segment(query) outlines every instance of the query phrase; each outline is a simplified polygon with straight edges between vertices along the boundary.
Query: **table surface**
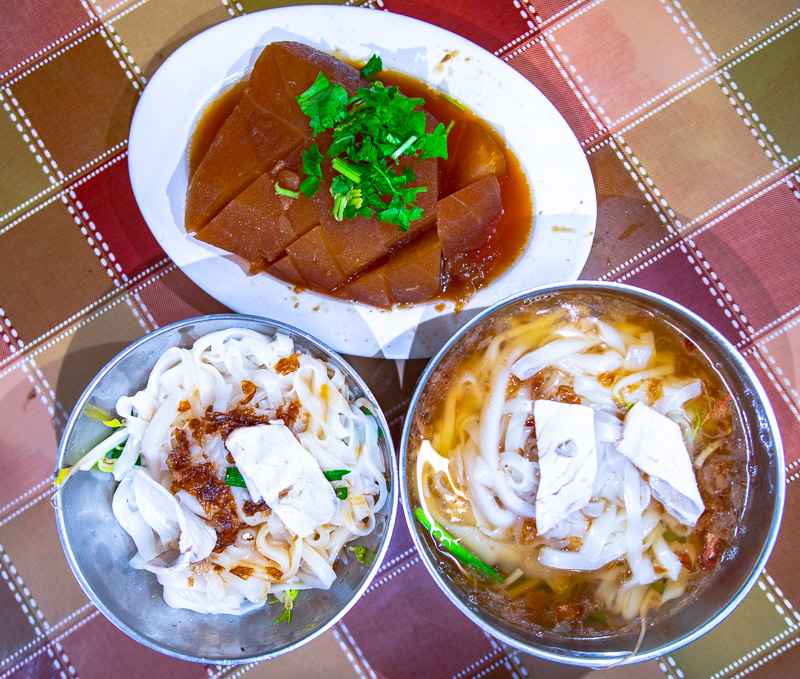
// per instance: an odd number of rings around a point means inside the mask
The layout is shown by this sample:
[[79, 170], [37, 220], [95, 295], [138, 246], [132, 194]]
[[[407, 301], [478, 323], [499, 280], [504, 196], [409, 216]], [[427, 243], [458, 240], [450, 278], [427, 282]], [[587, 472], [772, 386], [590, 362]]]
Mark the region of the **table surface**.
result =
[[[292, 2], [262, 0], [23, 0], [2, 3], [0, 18], [0, 336], [0, 677], [232, 677], [323, 676], [327, 679], [358, 677], [579, 677], [593, 672], [539, 660], [493, 641], [459, 614], [436, 588], [419, 559], [400, 515], [387, 557], [370, 589], [345, 618], [322, 636], [293, 653], [251, 667], [206, 667], [162, 656], [127, 639], [92, 606], [73, 578], [62, 553], [49, 500], [57, 443], [71, 409], [97, 370], [123, 347], [149, 331], [181, 318], [226, 310], [195, 286], [161, 251], [137, 210], [127, 174], [127, 139], [132, 112], [147, 81], [166, 57], [191, 36], [228, 18]], [[753, 591], [733, 614], [708, 635], [666, 658], [605, 671], [603, 677], [796, 677], [800, 671], [800, 580], [796, 577], [800, 527], [791, 520], [800, 510], [798, 379], [800, 364], [800, 77], [800, 13], [795, 0], [460, 0], [378, 0], [356, 4], [424, 19], [467, 37], [517, 69], [555, 104], [581, 142], [597, 186], [599, 213], [595, 243], [581, 278], [622, 281], [669, 296], [706, 318], [740, 349], [768, 392], [782, 430], [788, 477], [786, 519], [772, 556]], [[352, 360], [377, 393], [398, 440], [405, 408], [424, 361], [395, 362], [373, 358]]]

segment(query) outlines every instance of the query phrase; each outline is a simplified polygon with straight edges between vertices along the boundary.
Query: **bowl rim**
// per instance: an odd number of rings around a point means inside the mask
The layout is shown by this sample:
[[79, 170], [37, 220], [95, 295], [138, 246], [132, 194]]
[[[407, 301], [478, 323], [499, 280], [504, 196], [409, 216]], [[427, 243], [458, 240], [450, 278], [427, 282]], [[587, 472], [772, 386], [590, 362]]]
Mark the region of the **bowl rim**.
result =
[[[786, 474], [784, 448], [777, 420], [770, 401], [756, 374], [736, 347], [705, 319], [679, 303], [655, 292], [627, 284], [614, 282], [580, 280], [538, 286], [515, 294], [483, 310], [458, 330], [427, 364], [417, 383], [408, 408], [400, 439], [398, 458], [401, 502], [407, 526], [424, 565], [440, 589], [459, 610], [488, 634], [513, 647], [541, 658], [557, 662], [599, 669], [611, 666], [644, 662], [675, 651], [704, 635], [721, 622], [740, 604], [757, 582], [776, 543], [785, 504]], [[501, 308], [514, 305], [524, 299], [569, 291], [582, 292], [621, 293], [633, 301], [648, 302], [662, 305], [709, 335], [729, 353], [763, 407], [768, 426], [773, 438], [777, 457], [775, 487], [775, 505], [769, 532], [763, 542], [760, 555], [746, 580], [725, 606], [691, 633], [649, 651], [632, 655], [625, 652], [599, 651], [565, 651], [560, 653], [523, 643], [496, 629], [481, 619], [455, 596], [439, 571], [430, 560], [412, 511], [407, 483], [407, 448], [413, 413], [431, 375], [450, 348], [474, 327]]]
[[146, 334], [122, 350], [101, 369], [84, 390], [74, 406], [60, 439], [55, 464], [56, 475], [63, 464], [68, 442], [84, 407], [99, 383], [125, 358], [156, 337], [186, 326], [203, 324], [213, 321], [230, 321], [230, 329], [247, 322], [265, 326], [263, 331], [282, 331], [294, 337], [298, 336], [319, 351], [332, 357], [344, 367], [348, 378], [353, 380], [367, 398], [376, 406], [379, 423], [383, 430], [388, 460], [389, 485], [389, 499], [384, 509], [387, 513], [385, 534], [380, 547], [362, 582], [354, 591], [352, 596], [328, 621], [293, 643], [275, 651], [238, 658], [207, 657], [200, 654], [193, 655], [162, 646], [117, 617], [96, 594], [79, 567], [71, 544], [67, 537], [62, 507], [54, 502], [57, 531], [61, 545], [71, 570], [81, 588], [90, 600], [111, 623], [134, 640], [153, 650], [178, 659], [205, 664], [230, 666], [263, 661], [285, 654], [311, 641], [331, 628], [355, 605], [375, 578], [388, 550], [398, 513], [399, 495], [398, 487], [399, 477], [396, 454], [389, 427], [382, 408], [369, 387], [357, 371], [343, 357], [324, 342], [307, 332], [284, 322], [260, 316], [234, 313], [220, 313], [188, 318], [168, 324]]

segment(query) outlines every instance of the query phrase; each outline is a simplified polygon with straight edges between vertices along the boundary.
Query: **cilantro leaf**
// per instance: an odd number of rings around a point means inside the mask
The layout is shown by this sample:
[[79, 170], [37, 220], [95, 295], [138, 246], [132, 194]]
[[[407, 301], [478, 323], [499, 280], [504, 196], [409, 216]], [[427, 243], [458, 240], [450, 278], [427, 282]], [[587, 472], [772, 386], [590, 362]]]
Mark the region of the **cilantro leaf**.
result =
[[[301, 108], [308, 117], [314, 133], [333, 128], [332, 141], [325, 156], [331, 159], [334, 173], [330, 190], [334, 200], [333, 215], [337, 220], [374, 216], [381, 221], [398, 225], [401, 231], [407, 231], [411, 222], [423, 217], [423, 209], [415, 205], [418, 194], [427, 191], [427, 187], [409, 186], [417, 178], [411, 168], [396, 169], [396, 165], [403, 156], [417, 157], [420, 162], [430, 158], [447, 157], [447, 135], [450, 130], [440, 123], [432, 133], [426, 133], [426, 116], [422, 108], [424, 99], [404, 97], [396, 86], [387, 87], [379, 81], [374, 81], [369, 88], [360, 88], [354, 97], [349, 98], [341, 86], [329, 82], [321, 72], [312, 87], [296, 98]], [[322, 179], [321, 164], [322, 154], [314, 144], [309, 151], [303, 153], [303, 168], [306, 175], [300, 185], [301, 192], [310, 199], [318, 190]], [[364, 69], [364, 75], [372, 75], [382, 69], [381, 59], [374, 55]]]
[[374, 53], [361, 70], [362, 76], [367, 79], [381, 71], [383, 68], [382, 59]]
[[447, 134], [444, 124], [439, 123], [432, 134], [426, 135], [420, 142], [419, 147], [421, 152], [420, 161], [430, 158], [440, 158], [447, 159]]
[[339, 84], [331, 85], [327, 78], [320, 72], [314, 84], [297, 98], [298, 103], [302, 111], [309, 117], [312, 130], [317, 134], [331, 127], [345, 118], [348, 99], [347, 91]]

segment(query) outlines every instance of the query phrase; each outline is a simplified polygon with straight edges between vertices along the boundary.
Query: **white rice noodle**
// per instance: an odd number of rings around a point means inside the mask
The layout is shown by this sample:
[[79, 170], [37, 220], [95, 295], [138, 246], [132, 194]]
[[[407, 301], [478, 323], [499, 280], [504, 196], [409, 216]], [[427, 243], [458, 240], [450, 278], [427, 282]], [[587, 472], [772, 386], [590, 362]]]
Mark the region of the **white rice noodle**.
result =
[[526, 412], [518, 412], [513, 414], [508, 418], [508, 422], [503, 441], [503, 449], [507, 451], [517, 451], [522, 449], [529, 437], [532, 430], [531, 426], [526, 423], [529, 416]]
[[[670, 364], [650, 369], [640, 371], [626, 376], [615, 383], [612, 391], [616, 394], [620, 394], [622, 390], [646, 380], [661, 378], [673, 374], [675, 370], [675, 366]], [[626, 399], [630, 400], [628, 395]]]
[[653, 404], [653, 408], [658, 412], [664, 415], [667, 415], [677, 410], [682, 409], [683, 404], [690, 400], [699, 396], [702, 394], [702, 382], [698, 378], [689, 382], [679, 386], [662, 386], [662, 396]]
[[465, 471], [469, 483], [467, 493], [473, 511], [479, 524], [486, 527], [489, 533], [495, 528], [506, 528], [512, 525], [517, 518], [513, 512], [499, 506], [492, 488], [492, 474], [485, 462], [482, 458], [473, 458], [465, 462]]
[[612, 408], [616, 406], [610, 389], [602, 385], [595, 376], [577, 374], [574, 376], [573, 389], [582, 399], [583, 405], [599, 406]]
[[632, 585], [649, 584], [657, 579], [652, 564], [648, 559], [643, 557], [643, 543], [646, 536], [642, 519], [643, 509], [641, 499], [643, 481], [636, 467], [631, 462], [626, 461], [624, 476], [624, 495], [627, 524], [625, 532], [627, 544], [626, 557], [629, 566], [632, 572], [632, 578], [625, 584]]
[[593, 321], [599, 332], [603, 342], [609, 347], [614, 350], [622, 356], [626, 354], [626, 346], [621, 334], [615, 328], [601, 320], [594, 318]]
[[652, 549], [658, 564], [667, 571], [667, 576], [674, 581], [678, 581], [682, 566], [681, 562], [669, 547], [661, 534], [653, 541]]
[[[113, 469], [120, 482], [111, 505], [116, 517], [133, 539], [137, 549], [131, 565], [156, 571], [168, 604], [208, 613], [242, 614], [264, 604], [268, 592], [278, 595], [284, 590], [330, 587], [335, 578], [333, 563], [348, 542], [373, 531], [377, 514], [386, 504], [388, 495], [376, 421], [361, 409], [377, 410], [366, 398], [354, 399], [342, 371], [295, 348], [291, 338], [279, 332], [273, 339], [246, 329], [228, 329], [199, 338], [191, 349], [170, 348], [157, 360], [144, 390], [117, 400], [117, 413], [127, 420], [124, 436], [131, 435]], [[210, 553], [216, 537], [198, 500], [182, 489], [176, 496], [167, 490], [174, 481], [166, 461], [175, 444], [174, 430], [184, 427], [191, 418], [204, 416], [207, 408], [224, 413], [241, 401], [244, 394], [243, 380], [257, 387], [247, 406], [270, 417], [281, 406], [297, 405], [300, 413], [292, 430], [323, 470], [347, 469], [351, 472], [338, 484], [348, 487], [348, 498], [340, 503], [335, 517], [305, 542], [292, 534], [274, 512], [262, 511], [246, 517], [241, 508], [249, 497], [246, 489], [231, 488], [242, 525], [252, 536], [248, 539], [243, 531], [222, 553]], [[210, 436], [198, 442], [188, 435], [192, 463], [211, 462], [224, 479], [227, 453], [221, 436]], [[229, 572], [237, 563], [268, 565], [281, 573], [276, 584], [260, 571], [245, 580]], [[275, 370], [276, 363], [297, 353], [299, 368], [284, 375]], [[211, 566], [212, 562], [224, 566], [221, 575]], [[145, 468], [133, 466], [140, 454]], [[170, 549], [180, 545], [179, 558]], [[191, 408], [177, 407], [187, 400]]]
[[499, 457], [500, 466], [505, 472], [505, 482], [512, 491], [519, 493], [528, 493], [530, 494], [535, 492], [538, 479], [537, 470], [533, 463], [529, 460], [516, 453], [508, 452], [502, 452]]
[[644, 343], [635, 343], [628, 345], [623, 364], [623, 368], [628, 371], [632, 372], [644, 370], [649, 364], [655, 350], [653, 333], [649, 332], [642, 334], [641, 339]]
[[542, 369], [573, 354], [579, 353], [592, 346], [596, 345], [600, 340], [596, 338], [583, 338], [581, 339], [559, 339], [548, 343], [524, 355], [512, 364], [511, 372], [519, 379], [527, 380]]
[[554, 363], [554, 366], [569, 373], [581, 372], [585, 374], [596, 375], [617, 370], [623, 365], [623, 358], [615, 351], [607, 351], [602, 353], [580, 353], [570, 355]]

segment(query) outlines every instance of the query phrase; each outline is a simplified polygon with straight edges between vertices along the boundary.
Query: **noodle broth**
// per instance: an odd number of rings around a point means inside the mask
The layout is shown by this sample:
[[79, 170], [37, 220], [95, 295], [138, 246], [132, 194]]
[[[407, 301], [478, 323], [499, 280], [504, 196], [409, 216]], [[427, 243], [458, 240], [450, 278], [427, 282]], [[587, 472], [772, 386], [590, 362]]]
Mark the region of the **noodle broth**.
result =
[[[422, 493], [429, 516], [465, 549], [499, 574], [498, 579], [485, 577], [450, 554], [424, 530], [420, 531], [441, 569], [472, 603], [514, 626], [543, 636], [592, 637], [634, 633], [686, 605], [736, 553], [748, 492], [748, 448], [737, 409], [722, 378], [695, 341], [658, 314], [633, 303], [600, 294], [569, 293], [521, 303], [488, 317], [469, 331], [440, 361], [420, 396], [409, 430], [407, 480], [412, 507], [419, 506]], [[537, 531], [537, 493], [540, 475], [533, 403], [543, 400], [592, 407], [598, 463], [590, 499], [541, 534]], [[627, 412], [639, 401], [679, 426], [704, 508], [694, 526], [677, 519], [650, 491], [649, 478], [615, 449]], [[528, 355], [539, 357], [523, 380], [513, 373]], [[586, 345], [569, 355], [566, 342]], [[550, 344], [550, 359], [534, 351]], [[435, 452], [419, 453], [426, 440]]]

